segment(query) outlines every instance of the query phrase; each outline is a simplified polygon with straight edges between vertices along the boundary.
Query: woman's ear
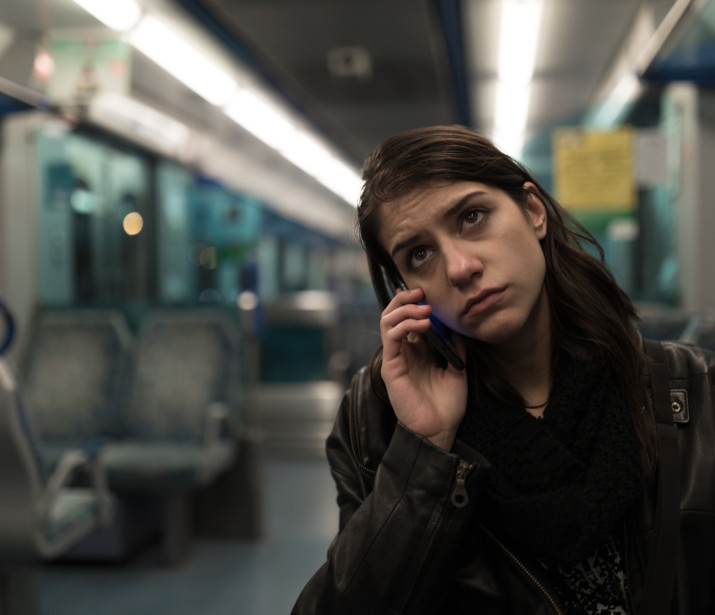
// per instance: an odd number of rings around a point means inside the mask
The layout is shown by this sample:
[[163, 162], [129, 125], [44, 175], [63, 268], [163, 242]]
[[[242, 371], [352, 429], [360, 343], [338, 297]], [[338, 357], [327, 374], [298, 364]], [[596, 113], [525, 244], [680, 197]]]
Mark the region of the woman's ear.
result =
[[527, 191], [528, 195], [526, 203], [526, 211], [533, 227], [536, 235], [539, 240], [545, 237], [547, 229], [547, 210], [536, 185], [531, 182], [526, 182], [523, 187]]

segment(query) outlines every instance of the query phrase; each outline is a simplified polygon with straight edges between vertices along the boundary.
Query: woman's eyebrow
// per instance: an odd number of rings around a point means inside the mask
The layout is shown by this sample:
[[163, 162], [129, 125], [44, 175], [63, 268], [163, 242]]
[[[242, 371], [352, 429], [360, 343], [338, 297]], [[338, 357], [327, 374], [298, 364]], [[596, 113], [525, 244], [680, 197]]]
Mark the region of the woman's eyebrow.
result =
[[421, 234], [419, 233], [415, 233], [404, 240], [395, 245], [392, 250], [390, 256], [394, 260], [396, 254], [402, 250], [419, 241]]
[[[444, 212], [442, 216], [442, 220], [446, 220], [461, 210], [465, 204], [474, 198], [480, 198], [488, 195], [488, 193], [482, 190], [476, 190], [463, 196]], [[391, 252], [391, 256], [394, 260], [395, 255], [407, 247], [419, 241], [421, 233], [418, 232], [408, 237], [394, 246]]]
[[474, 198], [487, 196], [488, 193], [482, 190], [476, 190], [465, 195], [461, 198], [445, 212], [442, 217], [444, 221], [446, 220], [461, 210], [464, 205]]

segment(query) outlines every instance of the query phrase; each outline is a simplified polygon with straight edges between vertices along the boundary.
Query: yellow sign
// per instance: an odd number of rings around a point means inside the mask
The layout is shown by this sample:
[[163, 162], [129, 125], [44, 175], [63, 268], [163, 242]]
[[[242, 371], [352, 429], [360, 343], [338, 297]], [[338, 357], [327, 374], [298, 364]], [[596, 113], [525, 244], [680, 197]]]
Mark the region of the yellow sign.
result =
[[612, 131], [598, 131], [580, 128], [560, 128], [553, 133], [554, 165], [554, 178], [557, 198], [563, 206], [573, 211], [586, 212], [616, 212], [633, 211], [636, 203], [636, 189], [634, 177], [633, 142], [633, 131], [629, 128], [623, 128]]

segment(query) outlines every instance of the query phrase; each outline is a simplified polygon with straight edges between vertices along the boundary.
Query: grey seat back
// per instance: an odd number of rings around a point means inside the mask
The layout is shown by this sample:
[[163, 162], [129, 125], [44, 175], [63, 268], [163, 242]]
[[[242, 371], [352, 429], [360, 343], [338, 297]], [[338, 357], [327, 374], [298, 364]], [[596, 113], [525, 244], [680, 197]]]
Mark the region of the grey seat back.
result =
[[120, 437], [121, 423], [119, 415], [122, 394], [125, 389], [132, 344], [132, 337], [123, 315], [115, 310], [74, 310], [44, 310], [38, 314], [33, 324], [24, 367], [24, 390], [27, 406], [44, 444], [57, 452], [69, 448], [77, 447], [94, 438]]
[[203, 441], [208, 411], [213, 404], [223, 404], [233, 415], [233, 420], [240, 411], [240, 362], [237, 324], [226, 314], [217, 310], [157, 310], [145, 317], [139, 332], [134, 373], [129, 402], [124, 412], [125, 430], [130, 438], [179, 442]]

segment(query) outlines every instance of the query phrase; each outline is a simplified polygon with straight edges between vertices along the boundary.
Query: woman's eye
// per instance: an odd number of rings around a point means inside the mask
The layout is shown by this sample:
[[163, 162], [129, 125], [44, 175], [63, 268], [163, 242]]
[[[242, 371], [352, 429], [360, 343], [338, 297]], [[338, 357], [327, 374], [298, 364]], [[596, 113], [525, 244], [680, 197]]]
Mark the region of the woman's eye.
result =
[[473, 209], [466, 212], [462, 219], [462, 224], [464, 228], [468, 228], [476, 225], [480, 223], [483, 219], [485, 215], [484, 211], [480, 209]]
[[431, 250], [424, 247], [420, 247], [416, 248], [410, 252], [408, 260], [408, 266], [413, 270], [419, 268], [431, 255]]

